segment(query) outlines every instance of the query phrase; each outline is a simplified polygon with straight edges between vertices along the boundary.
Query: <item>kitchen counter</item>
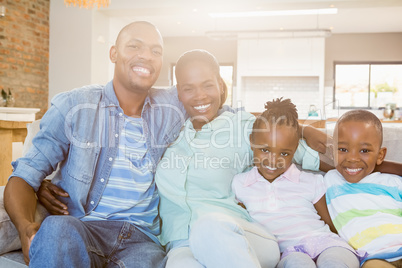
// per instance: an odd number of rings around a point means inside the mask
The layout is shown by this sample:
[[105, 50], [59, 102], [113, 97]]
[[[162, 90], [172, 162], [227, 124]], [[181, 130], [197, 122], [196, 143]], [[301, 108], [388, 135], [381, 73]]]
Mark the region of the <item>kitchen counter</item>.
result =
[[[394, 120], [381, 119], [379, 120], [383, 123], [402, 123], [402, 119]], [[325, 120], [328, 122], [335, 122], [339, 119], [337, 118], [329, 118]]]
[[12, 142], [23, 142], [27, 134], [27, 123], [30, 123], [32, 121], [25, 121], [27, 122], [19, 121], [12, 121], [0, 120], [0, 137], [1, 141], [0, 146], [0, 185], [5, 185], [8, 179], [12, 172], [12, 168], [11, 164], [12, 160]]

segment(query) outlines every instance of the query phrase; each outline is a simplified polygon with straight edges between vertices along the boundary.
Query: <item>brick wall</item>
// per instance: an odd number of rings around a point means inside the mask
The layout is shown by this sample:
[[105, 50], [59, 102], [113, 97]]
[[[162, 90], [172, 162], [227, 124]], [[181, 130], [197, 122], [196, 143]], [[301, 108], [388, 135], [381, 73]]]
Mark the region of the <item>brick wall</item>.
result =
[[49, 10], [50, 0], [0, 0], [0, 5], [6, 6], [6, 15], [0, 19], [0, 90], [11, 88], [15, 99], [15, 107], [19, 107], [40, 108], [41, 110], [36, 116], [38, 120], [47, 109], [48, 103], [48, 76], [49, 54]]

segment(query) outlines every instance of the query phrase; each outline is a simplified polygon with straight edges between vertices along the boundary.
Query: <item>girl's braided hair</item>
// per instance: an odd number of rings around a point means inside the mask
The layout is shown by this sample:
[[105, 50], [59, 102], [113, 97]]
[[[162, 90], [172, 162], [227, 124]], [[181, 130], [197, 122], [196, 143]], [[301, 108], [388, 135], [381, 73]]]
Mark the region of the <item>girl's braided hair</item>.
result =
[[284, 99], [282, 97], [266, 102], [265, 106], [265, 110], [262, 114], [258, 116], [253, 126], [253, 133], [257, 128], [261, 128], [260, 124], [264, 123], [267, 124], [285, 125], [293, 127], [299, 132], [298, 114], [296, 106], [292, 103], [290, 99]]

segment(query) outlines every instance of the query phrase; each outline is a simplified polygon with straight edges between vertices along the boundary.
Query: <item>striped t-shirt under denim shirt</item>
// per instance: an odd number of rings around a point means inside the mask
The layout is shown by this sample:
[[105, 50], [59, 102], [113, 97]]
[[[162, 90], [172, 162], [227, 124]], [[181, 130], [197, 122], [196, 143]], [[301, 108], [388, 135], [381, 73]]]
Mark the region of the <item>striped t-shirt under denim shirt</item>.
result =
[[148, 232], [154, 235], [158, 235], [160, 231], [160, 226], [158, 214], [158, 209], [159, 197], [156, 188], [151, 166], [151, 160], [147, 152], [146, 138], [143, 132], [142, 119], [129, 117], [125, 116], [124, 125], [121, 134], [117, 156], [114, 161], [110, 176], [102, 196], [97, 206], [89, 215], [85, 216], [82, 220], [86, 221], [95, 220], [118, 220], [127, 221], [135, 225], [143, 231]]

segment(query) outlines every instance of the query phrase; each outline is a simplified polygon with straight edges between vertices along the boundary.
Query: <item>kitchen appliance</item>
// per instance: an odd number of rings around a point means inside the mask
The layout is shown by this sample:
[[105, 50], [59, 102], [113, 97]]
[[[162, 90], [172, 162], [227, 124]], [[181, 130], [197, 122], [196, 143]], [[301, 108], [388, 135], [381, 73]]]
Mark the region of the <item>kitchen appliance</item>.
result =
[[395, 113], [396, 105], [395, 103], [389, 103], [385, 105], [385, 108], [383, 114], [385, 119], [388, 120], [393, 120], [394, 118]]

